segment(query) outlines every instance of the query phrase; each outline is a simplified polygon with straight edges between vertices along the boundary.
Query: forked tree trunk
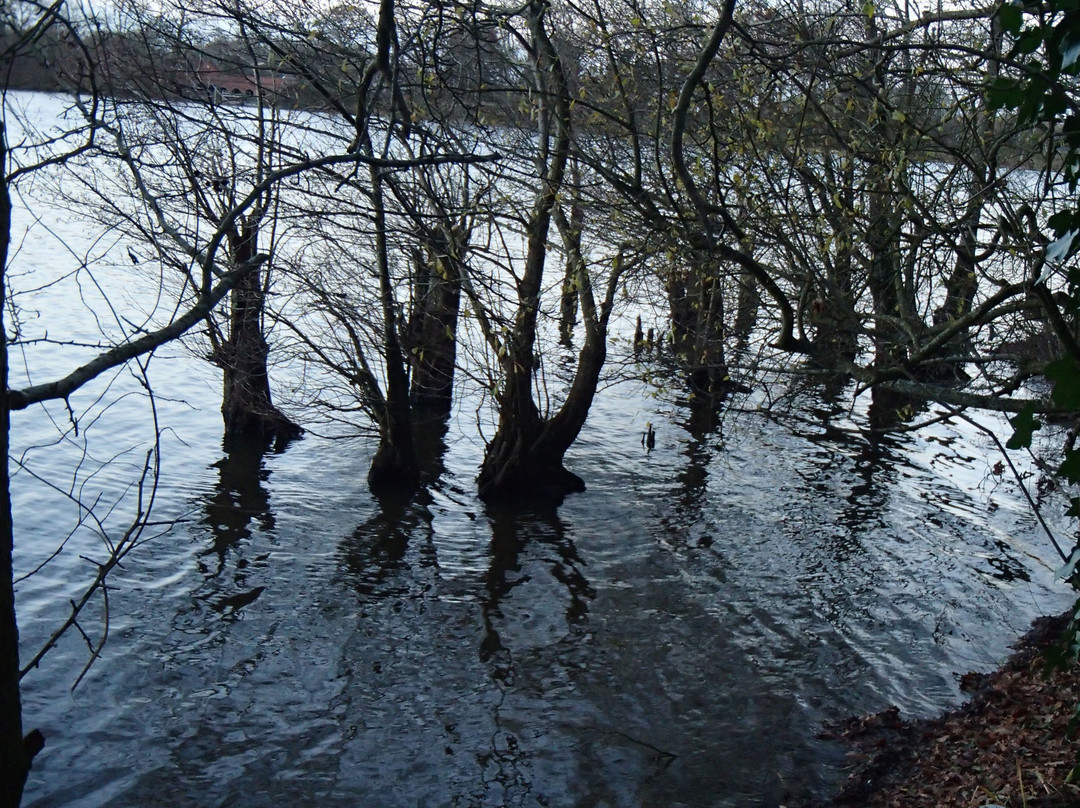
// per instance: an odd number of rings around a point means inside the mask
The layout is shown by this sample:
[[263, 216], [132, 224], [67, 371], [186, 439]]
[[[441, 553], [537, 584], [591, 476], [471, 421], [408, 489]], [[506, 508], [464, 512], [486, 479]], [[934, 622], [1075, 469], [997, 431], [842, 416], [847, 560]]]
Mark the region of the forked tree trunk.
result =
[[504, 385], [499, 397], [499, 427], [487, 448], [478, 478], [478, 495], [486, 502], [518, 498], [560, 500], [565, 494], [585, 490], [582, 479], [565, 469], [562, 461], [568, 446], [566, 429], [543, 419], [532, 397], [538, 318], [543, 276], [547, 255], [547, 237], [563, 183], [569, 151], [570, 113], [567, 86], [560, 62], [542, 21], [548, 5], [540, 0], [531, 0], [523, 11], [529, 21], [536, 57], [533, 67], [538, 90], [539, 147], [534, 160], [541, 183], [528, 221], [525, 266], [517, 284], [518, 304], [512, 331], [504, 346], [502, 362]]
[[[280, 446], [300, 436], [303, 430], [273, 405], [269, 383], [268, 368], [269, 347], [264, 335], [263, 324], [266, 291], [265, 274], [260, 266], [256, 266], [243, 276], [231, 292], [228, 331], [215, 347], [212, 359], [223, 370], [223, 413], [226, 447], [238, 441], [255, 441]], [[257, 241], [259, 229], [258, 214], [252, 214], [228, 238], [233, 265], [254, 264], [259, 262]]]
[[560, 442], [552, 440], [551, 425], [542, 418], [527, 388], [524, 396], [508, 387], [500, 402], [500, 426], [486, 452], [477, 481], [479, 498], [486, 502], [510, 502], [518, 500], [560, 501], [566, 494], [585, 490], [583, 479], [564, 468], [563, 461], [565, 451]]
[[512, 421], [524, 428], [504, 429], [502, 424], [486, 455], [479, 479], [480, 497], [489, 504], [499, 500], [528, 499], [534, 502], [559, 503], [567, 494], [586, 490], [584, 481], [563, 466], [565, 455], [576, 439], [585, 423], [598, 387], [601, 372], [607, 357], [607, 330], [616, 292], [624, 267], [621, 254], [616, 260], [609, 277], [603, 301], [597, 304], [581, 247], [581, 229], [566, 221], [561, 209], [555, 208], [554, 216], [568, 253], [568, 263], [572, 268], [581, 308], [584, 338], [571, 386], [559, 411], [551, 418], [544, 420], [532, 400], [531, 389], [523, 389], [519, 386], [527, 377], [516, 378], [512, 389], [508, 386], [507, 394], [513, 394], [520, 415]]
[[525, 271], [519, 288], [521, 297], [513, 331], [506, 347], [503, 365], [505, 380], [499, 399], [499, 427], [486, 451], [477, 481], [479, 497], [486, 502], [522, 500], [559, 501], [567, 494], [584, 490], [584, 481], [563, 467], [564, 447], [551, 439], [550, 425], [541, 415], [533, 399], [534, 354], [541, 279], [546, 256], [546, 244], [557, 183], [553, 183], [539, 196], [530, 229]]
[[601, 371], [606, 358], [606, 324], [587, 321], [585, 342], [579, 354], [574, 380], [558, 413], [545, 420], [534, 405], [530, 390], [524, 395], [514, 390], [513, 407], [508, 407], [512, 400], [507, 398], [500, 409], [504, 419], [487, 451], [478, 479], [478, 495], [485, 502], [525, 500], [558, 504], [567, 494], [584, 491], [586, 487], [582, 478], [565, 468], [563, 459], [584, 425], [598, 386]]

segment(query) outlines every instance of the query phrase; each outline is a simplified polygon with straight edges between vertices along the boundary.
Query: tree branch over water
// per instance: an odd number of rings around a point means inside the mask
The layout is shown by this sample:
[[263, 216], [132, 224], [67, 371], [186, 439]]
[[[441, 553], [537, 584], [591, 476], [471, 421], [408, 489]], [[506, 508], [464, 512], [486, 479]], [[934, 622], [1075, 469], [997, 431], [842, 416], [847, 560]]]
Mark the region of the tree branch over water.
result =
[[352, 153], [328, 156], [292, 165], [270, 174], [225, 216], [204, 251], [201, 260], [205, 277], [212, 273], [220, 277], [217, 284], [201, 293], [194, 304], [166, 326], [136, 339], [107, 350], [61, 379], [16, 390], [8, 390], [8, 405], [11, 410], [21, 410], [32, 404], [48, 400], [65, 399], [102, 373], [175, 340], [204, 319], [244, 276], [267, 260], [267, 256], [261, 255], [234, 270], [213, 272], [217, 253], [229, 230], [268, 189], [285, 179], [310, 171], [348, 163], [369, 165], [376, 169], [394, 170], [452, 163], [474, 164], [496, 160], [499, 155], [436, 155], [402, 160]]

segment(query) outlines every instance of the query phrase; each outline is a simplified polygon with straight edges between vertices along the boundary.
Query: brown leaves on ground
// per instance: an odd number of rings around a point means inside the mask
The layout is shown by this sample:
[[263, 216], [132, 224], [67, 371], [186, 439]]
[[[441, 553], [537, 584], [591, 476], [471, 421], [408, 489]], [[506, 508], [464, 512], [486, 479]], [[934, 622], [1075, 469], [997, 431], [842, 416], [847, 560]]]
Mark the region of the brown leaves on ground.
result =
[[1016, 644], [1018, 649], [1002, 669], [989, 675], [970, 674], [962, 678], [962, 687], [972, 693], [972, 701], [935, 720], [903, 722], [895, 708], [870, 716], [851, 720], [829, 734], [852, 742], [857, 764], [844, 789], [829, 805], [833, 808], [975, 808], [995, 804], [1009, 808], [1075, 808], [1080, 805], [1080, 786], [1065, 781], [1077, 761], [1078, 741], [1068, 737], [1067, 724], [1080, 702], [1080, 665], [1046, 672], [1045, 652], [1061, 637], [1068, 616], [1037, 620], [1032, 630]]

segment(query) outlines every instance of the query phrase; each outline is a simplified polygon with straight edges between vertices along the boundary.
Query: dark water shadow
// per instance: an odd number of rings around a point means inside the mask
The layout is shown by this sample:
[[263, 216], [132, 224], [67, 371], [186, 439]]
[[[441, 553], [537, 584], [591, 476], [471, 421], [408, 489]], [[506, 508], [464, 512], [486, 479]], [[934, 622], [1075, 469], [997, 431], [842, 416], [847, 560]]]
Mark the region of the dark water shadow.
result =
[[481, 606], [484, 629], [479, 651], [481, 661], [491, 664], [493, 678], [507, 682], [514, 676], [512, 655], [499, 630], [498, 623], [504, 617], [503, 606], [517, 588], [529, 582], [532, 576], [523, 569], [523, 555], [541, 556], [550, 575], [566, 590], [566, 601], [562, 616], [571, 635], [577, 633], [587, 620], [590, 602], [595, 596], [595, 590], [583, 572], [585, 564], [567, 530], [567, 526], [554, 509], [520, 509], [488, 506], [487, 515], [491, 529], [490, 564], [484, 576]]
[[[580, 740], [578, 731], [566, 729], [581, 715], [573, 708], [568, 714], [541, 716], [575, 703], [577, 688], [569, 683], [573, 662], [587, 655], [589, 607], [597, 592], [584, 573], [584, 563], [566, 525], [554, 508], [515, 508], [488, 505], [486, 512], [491, 531], [489, 562], [479, 594], [482, 625], [478, 656], [500, 697], [490, 707], [492, 728], [485, 749], [477, 749], [476, 758], [486, 793], [503, 795], [505, 804], [536, 804], [530, 796], [548, 753], [537, 739], [549, 736], [573, 739], [575, 751]], [[551, 803], [602, 805], [594, 794], [554, 792]], [[563, 764], [573, 766], [579, 751], [558, 755]], [[558, 695], [549, 692], [546, 682], [558, 681]], [[558, 584], [553, 593], [549, 580], [539, 579], [550, 575]]]
[[[258, 600], [266, 590], [265, 585], [252, 586], [270, 559], [270, 551], [260, 552], [261, 543], [255, 541], [257, 535], [272, 534], [276, 527], [267, 484], [271, 474], [264, 461], [270, 447], [262, 440], [239, 440], [234, 438], [223, 444], [224, 456], [209, 467], [217, 471], [217, 480], [202, 501], [202, 516], [198, 523], [209, 537], [209, 545], [197, 552], [196, 565], [204, 580], [192, 597], [193, 610], [181, 609], [178, 628], [200, 632], [207, 630], [206, 618], [201, 614], [216, 615], [228, 623], [239, 618], [243, 609]], [[184, 615], [199, 615], [192, 625]]]
[[[233, 440], [222, 459], [212, 465], [219, 473], [213, 494], [206, 499], [201, 524], [208, 528], [212, 537], [212, 545], [200, 553], [200, 572], [209, 577], [216, 577], [224, 572], [230, 555], [237, 556], [233, 566], [242, 571], [251, 561], [243, 556], [244, 543], [253, 536], [253, 531], [272, 532], [275, 526], [275, 520], [270, 504], [270, 495], [266, 486], [270, 473], [263, 462], [268, 449], [262, 442], [254, 441], [248, 442]], [[215, 557], [216, 565], [212, 566], [201, 559]]]
[[417, 543], [419, 565], [426, 567], [437, 567], [432, 513], [433, 493], [441, 487], [446, 473], [445, 456], [449, 416], [415, 412], [414, 440], [421, 470], [421, 485], [417, 488], [381, 488], [375, 496], [377, 506], [373, 514], [344, 539], [339, 549], [341, 567], [357, 593], [367, 600], [415, 595], [427, 590], [427, 585], [412, 579], [409, 556], [411, 543]]
[[790, 529], [803, 550], [808, 573], [814, 574], [825, 569], [847, 569], [847, 563], [866, 556], [865, 538], [888, 528], [887, 521], [891, 502], [904, 469], [912, 468], [907, 454], [914, 444], [914, 435], [901, 429], [876, 429], [867, 420], [860, 423], [852, 411], [851, 388], [839, 388], [839, 379], [833, 384], [810, 384], [798, 392], [795, 409], [796, 417], [782, 420], [796, 442], [791, 450], [794, 467], [801, 482], [802, 496], [793, 495], [793, 506], [789, 511]]
[[[675, 483], [665, 501], [673, 505], [658, 519], [680, 543], [686, 543], [688, 525], [703, 525], [706, 520], [705, 514], [709, 509], [709, 478], [711, 464], [722, 450], [724, 437], [723, 418], [727, 395], [712, 394], [680, 398], [675, 403], [681, 407], [681, 417], [673, 423], [684, 430], [688, 438], [681, 452], [686, 461], [675, 474]], [[697, 541], [708, 544], [712, 541], [707, 533]]]
[[432, 513], [429, 508], [430, 497], [424, 488], [413, 495], [396, 498], [384, 496], [375, 512], [344, 539], [339, 548], [340, 565], [352, 589], [366, 602], [419, 595], [429, 587], [413, 575], [413, 563], [410, 559], [410, 544], [418, 544], [420, 565], [433, 567], [437, 565], [433, 543]]
[[901, 431], [921, 415], [926, 413], [930, 403], [927, 399], [917, 398], [877, 385], [871, 391], [871, 401], [867, 413], [870, 431], [885, 436]]

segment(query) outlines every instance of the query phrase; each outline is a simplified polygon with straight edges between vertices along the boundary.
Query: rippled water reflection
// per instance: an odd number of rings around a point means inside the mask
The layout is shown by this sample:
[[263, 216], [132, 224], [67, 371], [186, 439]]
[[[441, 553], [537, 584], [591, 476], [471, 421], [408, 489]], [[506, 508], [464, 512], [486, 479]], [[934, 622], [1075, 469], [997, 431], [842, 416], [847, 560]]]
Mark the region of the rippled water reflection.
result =
[[[963, 422], [870, 440], [862, 399], [853, 405], [850, 390], [800, 392], [785, 417], [728, 411], [714, 429], [702, 429], [685, 405], [628, 382], [604, 391], [568, 463], [590, 486], [553, 513], [489, 512], [472, 493], [482, 448], [469, 409], [443, 436], [442, 474], [427, 493], [411, 503], [375, 503], [364, 485], [371, 444], [307, 437], [280, 454], [221, 453], [216, 379], [178, 346], [150, 364], [165, 434], [165, 466], [158, 518], [183, 520], [134, 555], [113, 580], [110, 643], [81, 686], [68, 692], [87, 655], [85, 645], [69, 636], [24, 683], [27, 720], [49, 738], [31, 776], [26, 803], [33, 806], [518, 806], [777, 806], [790, 794], [824, 794], [843, 776], [843, 750], [816, 737], [824, 722], [896, 704], [907, 714], [929, 715], [959, 700], [955, 674], [994, 666], [1034, 615], [1063, 608], [1070, 598], [1052, 580], [1052, 550], [1013, 487], [989, 473], [996, 456], [988, 440]], [[63, 406], [16, 414], [15, 441], [30, 470], [64, 488], [72, 481], [112, 500], [131, 478], [147, 443], [146, 402], [137, 382], [120, 373], [104, 401], [131, 392], [113, 408], [96, 402], [100, 386], [72, 399], [88, 430], [72, 435]], [[77, 533], [61, 556], [18, 586], [25, 654], [37, 650], [87, 576], [101, 539], [89, 530]], [[15, 476], [19, 569], [30, 570], [52, 551], [77, 514], [59, 493], [22, 471]], [[657, 448], [647, 453], [639, 441], [646, 420], [657, 426]], [[105, 526], [122, 525], [131, 503], [125, 499]]]
[[[718, 433], [694, 437], [680, 427], [681, 409], [649, 415], [659, 427], [658, 449], [646, 454], [628, 424], [643, 420], [639, 390], [609, 390], [571, 462], [592, 485], [554, 513], [488, 513], [470, 492], [478, 451], [474, 438], [451, 431], [445, 472], [428, 497], [402, 507], [372, 502], [362, 483], [370, 446], [306, 438], [281, 455], [224, 457], [196, 442], [171, 464], [170, 477], [191, 508], [189, 520], [142, 550], [116, 580], [112, 641], [87, 680], [72, 696], [65, 691], [85, 651], [70, 641], [28, 680], [27, 714], [51, 739], [31, 778], [29, 805], [570, 805], [776, 805], [789, 793], [823, 793], [841, 777], [842, 751], [814, 737], [824, 721], [897, 703], [906, 712], [929, 714], [958, 699], [954, 673], [993, 665], [1034, 614], [1063, 606], [1065, 595], [1052, 589], [1045, 545], [1011, 491], [986, 485], [988, 447], [948, 426], [877, 445], [793, 432], [763, 417], [740, 416]], [[28, 648], [55, 616], [56, 600], [43, 590], [20, 590]], [[209, 408], [186, 413], [191, 423], [217, 417]], [[21, 508], [23, 531], [37, 522]]]

